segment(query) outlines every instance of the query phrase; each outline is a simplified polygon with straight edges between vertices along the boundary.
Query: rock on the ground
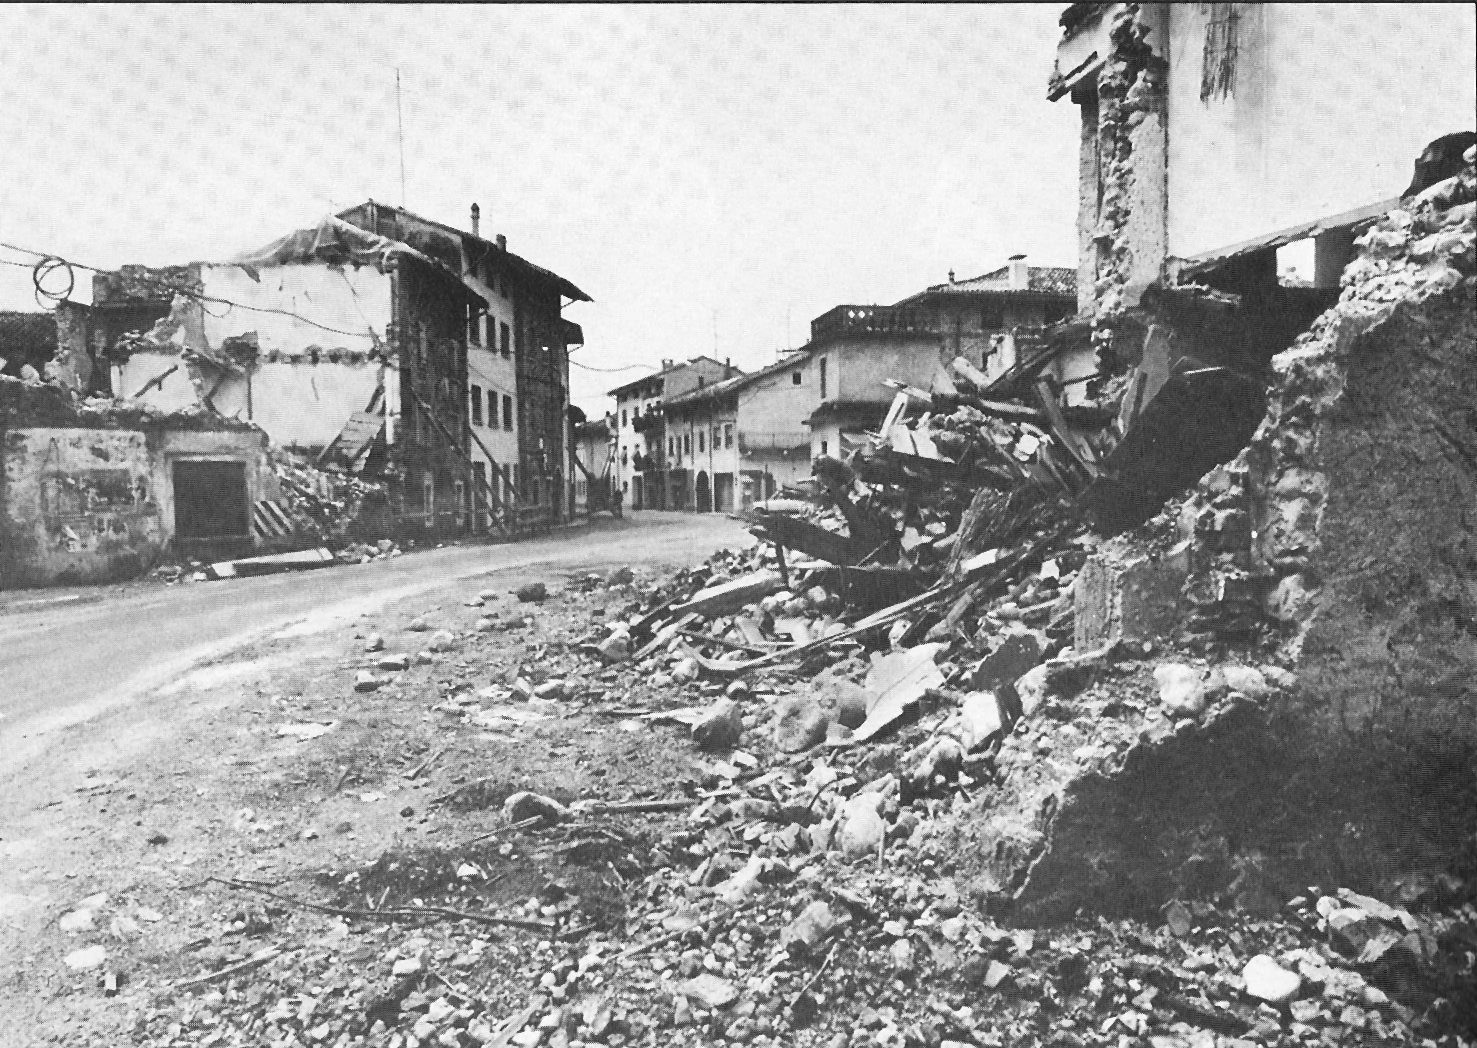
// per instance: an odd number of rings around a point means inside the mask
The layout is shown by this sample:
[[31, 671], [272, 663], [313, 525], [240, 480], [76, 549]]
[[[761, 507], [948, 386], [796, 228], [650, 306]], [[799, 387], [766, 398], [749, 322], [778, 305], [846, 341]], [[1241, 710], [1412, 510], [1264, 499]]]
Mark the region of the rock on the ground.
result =
[[734, 749], [739, 745], [743, 735], [742, 714], [739, 705], [726, 697], [713, 702], [692, 725], [691, 729], [693, 738], [701, 750], [711, 752]]
[[852, 797], [841, 807], [840, 845], [846, 857], [853, 860], [875, 853], [885, 836], [886, 826], [879, 812], [883, 799], [879, 793], [864, 793]]
[[697, 1002], [707, 1011], [722, 1008], [734, 1002], [739, 997], [739, 989], [735, 984], [710, 973], [705, 972], [690, 979], [679, 983], [672, 989], [684, 997]]
[[105, 963], [107, 957], [105, 948], [101, 945], [94, 945], [70, 952], [66, 955], [65, 962], [68, 967], [77, 970], [85, 970], [97, 967]]
[[794, 956], [803, 958], [810, 955], [832, 932], [840, 922], [825, 901], [816, 901], [807, 906], [805, 910], [780, 933], [780, 945], [784, 947]]
[[807, 750], [825, 741], [827, 732], [828, 718], [825, 712], [815, 700], [804, 696], [793, 696], [783, 701], [778, 708], [773, 730], [775, 744], [782, 752], [793, 753]]
[[429, 650], [436, 652], [444, 652], [452, 650], [456, 645], [456, 639], [454, 634], [446, 630], [441, 630], [434, 633], [428, 645]]
[[1249, 995], [1273, 1004], [1280, 1004], [1293, 998], [1301, 987], [1301, 979], [1299, 975], [1282, 967], [1271, 957], [1265, 954], [1258, 954], [1247, 963], [1242, 974]]
[[541, 817], [546, 821], [552, 823], [560, 822], [568, 816], [568, 809], [562, 804], [552, 798], [527, 791], [521, 791], [508, 797], [504, 804], [504, 814], [510, 823], [518, 823], [534, 817]]
[[358, 692], [372, 692], [384, 685], [386, 681], [369, 671], [359, 671], [356, 675], [354, 689]]
[[540, 603], [547, 599], [548, 593], [547, 588], [543, 582], [533, 582], [520, 587], [513, 592], [519, 601], [525, 603]]
[[1207, 690], [1203, 686], [1204, 682], [1202, 672], [1194, 667], [1180, 663], [1165, 663], [1156, 667], [1153, 672], [1155, 682], [1158, 687], [1160, 702], [1170, 715], [1178, 718], [1195, 717], [1205, 710], [1208, 698]]

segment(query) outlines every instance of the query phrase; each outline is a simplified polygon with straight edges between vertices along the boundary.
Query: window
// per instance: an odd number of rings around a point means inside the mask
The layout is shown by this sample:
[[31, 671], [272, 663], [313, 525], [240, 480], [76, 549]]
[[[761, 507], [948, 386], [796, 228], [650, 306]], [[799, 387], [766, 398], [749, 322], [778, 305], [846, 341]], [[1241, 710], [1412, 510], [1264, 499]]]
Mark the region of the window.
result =
[[624, 466], [628, 464], [628, 447], [622, 447], [621, 454], [621, 464]]
[[823, 457], [828, 454], [828, 446], [827, 441], [822, 440], [820, 446], [820, 453]]
[[488, 390], [487, 395], [487, 424], [489, 428], [497, 428], [498, 424], [498, 394], [492, 390]]
[[668, 447], [667, 451], [669, 456], [675, 456], [675, 438], [669, 436], [668, 443]]
[[514, 416], [515, 412], [513, 400], [512, 396], [504, 395], [502, 399], [503, 401], [503, 429], [511, 432], [514, 428]]
[[691, 434], [684, 434], [682, 438], [683, 442], [683, 453], [690, 455], [691, 453]]
[[828, 358], [822, 357], [819, 362], [819, 376], [820, 398], [825, 400], [827, 396]]
[[481, 342], [480, 321], [480, 311], [475, 305], [469, 304], [466, 311], [467, 325], [467, 343], [480, 346]]
[[726, 424], [724, 427], [724, 448], [730, 448], [733, 446], [733, 424]]
[[712, 428], [711, 439], [711, 447], [716, 451], [721, 445], [721, 428], [716, 425]]
[[482, 391], [481, 387], [475, 385], [471, 387], [470, 401], [471, 405], [471, 424], [479, 426], [483, 424], [483, 407]]
[[505, 358], [511, 356], [511, 332], [508, 323], [499, 323], [500, 353]]
[[798, 386], [802, 384], [802, 371], [796, 371], [792, 373], [792, 385]]
[[704, 432], [700, 430], [697, 434], [697, 449], [700, 454], [704, 452]]
[[422, 485], [422, 501], [423, 511], [428, 515], [434, 512], [434, 477], [432, 473], [427, 472], [423, 474]]
[[620, 424], [623, 429], [627, 426], [627, 411], [624, 409], [622, 409], [621, 414], [621, 419]]

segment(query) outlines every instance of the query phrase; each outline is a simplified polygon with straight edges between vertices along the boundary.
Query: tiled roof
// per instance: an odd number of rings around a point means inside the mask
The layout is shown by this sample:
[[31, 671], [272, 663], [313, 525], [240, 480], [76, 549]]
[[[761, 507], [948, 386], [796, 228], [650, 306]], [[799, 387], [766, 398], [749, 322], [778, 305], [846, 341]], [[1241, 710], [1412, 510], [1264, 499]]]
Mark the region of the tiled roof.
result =
[[[1063, 267], [1028, 267], [1028, 292], [1076, 296], [1076, 270]], [[932, 286], [927, 289], [928, 293], [1019, 292], [1009, 286], [1009, 266], [1003, 267], [974, 278]]]
[[743, 374], [715, 383], [706, 385], [669, 399], [665, 403], [666, 408], [688, 404], [710, 399], [715, 399], [737, 391], [761, 379], [790, 368], [802, 365], [808, 360], [811, 354], [804, 352], [798, 352], [758, 371], [747, 374]]

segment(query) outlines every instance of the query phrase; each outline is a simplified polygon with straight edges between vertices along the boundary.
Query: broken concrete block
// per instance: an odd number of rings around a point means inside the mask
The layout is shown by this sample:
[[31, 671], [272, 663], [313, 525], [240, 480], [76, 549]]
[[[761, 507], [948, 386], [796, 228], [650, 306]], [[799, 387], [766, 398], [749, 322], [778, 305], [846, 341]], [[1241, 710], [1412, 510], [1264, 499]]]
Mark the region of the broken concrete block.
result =
[[358, 692], [373, 692], [388, 682], [369, 671], [359, 671], [356, 675], [354, 690]]
[[693, 738], [701, 750], [709, 752], [735, 749], [739, 744], [743, 736], [742, 713], [740, 707], [730, 699], [723, 698], [718, 700], [700, 714], [693, 722], [691, 728]]
[[540, 603], [547, 599], [548, 593], [545, 584], [541, 582], [534, 582], [520, 587], [512, 592], [521, 603]]
[[782, 702], [778, 708], [773, 730], [775, 744], [782, 752], [793, 753], [804, 751], [825, 741], [829, 719], [819, 704], [813, 699], [801, 696], [793, 696]]
[[1136, 552], [1131, 545], [1116, 539], [1100, 548], [1083, 566], [1073, 587], [1075, 650], [1084, 651], [1100, 648], [1122, 639], [1148, 640], [1173, 638], [1189, 614], [1183, 588], [1189, 573], [1189, 542], [1183, 542], [1163, 557], [1152, 557]]
[[959, 710], [951, 730], [967, 752], [971, 752], [981, 747], [1004, 727], [999, 701], [992, 691], [978, 691], [966, 696]]
[[618, 629], [600, 643], [597, 648], [602, 658], [609, 664], [619, 663], [629, 657], [630, 651], [630, 640], [628, 632], [623, 627]]
[[565, 681], [557, 679], [546, 681], [535, 687], [531, 697], [539, 699], [557, 699], [563, 697], [565, 689]]
[[1273, 1004], [1280, 1004], [1292, 999], [1301, 987], [1301, 979], [1299, 975], [1281, 967], [1273, 958], [1265, 954], [1259, 954], [1248, 962], [1242, 972], [1247, 994]]
[[766, 569], [701, 591], [688, 601], [669, 610], [671, 615], [678, 616], [693, 612], [709, 617], [729, 614], [780, 590], [782, 585], [778, 572]]
[[1022, 717], [1030, 717], [1048, 696], [1048, 668], [1043, 664], [1033, 668], [1015, 682], [1015, 688], [1021, 704]]
[[504, 814], [510, 823], [519, 823], [534, 817], [542, 817], [546, 823], [557, 823], [568, 817], [568, 809], [554, 799], [527, 791], [521, 791], [508, 797], [504, 804]]

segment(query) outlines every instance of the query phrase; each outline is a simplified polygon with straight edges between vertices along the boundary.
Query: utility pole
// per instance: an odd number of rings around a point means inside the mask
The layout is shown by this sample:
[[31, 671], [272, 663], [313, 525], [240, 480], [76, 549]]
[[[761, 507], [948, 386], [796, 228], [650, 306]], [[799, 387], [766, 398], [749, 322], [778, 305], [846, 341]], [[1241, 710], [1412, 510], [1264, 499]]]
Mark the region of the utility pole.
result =
[[405, 170], [403, 132], [403, 114], [401, 98], [401, 82], [400, 71], [397, 66], [395, 70], [396, 78], [397, 131], [399, 154], [399, 165], [401, 196], [401, 204], [402, 208], [406, 206]]

